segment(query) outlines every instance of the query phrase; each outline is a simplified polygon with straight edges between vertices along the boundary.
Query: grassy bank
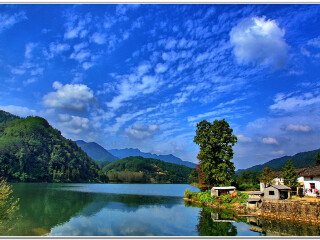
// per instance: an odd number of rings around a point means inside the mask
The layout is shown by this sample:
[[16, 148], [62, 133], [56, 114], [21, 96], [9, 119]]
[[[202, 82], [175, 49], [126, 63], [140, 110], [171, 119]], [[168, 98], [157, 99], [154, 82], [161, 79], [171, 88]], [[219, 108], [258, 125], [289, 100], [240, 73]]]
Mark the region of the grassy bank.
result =
[[238, 211], [245, 212], [245, 205], [247, 198], [248, 200], [248, 195], [247, 193], [243, 193], [239, 191], [235, 191], [234, 194], [228, 195], [223, 195], [219, 197], [211, 196], [211, 195], [210, 191], [202, 192], [192, 192], [188, 189], [186, 189], [184, 195], [184, 200], [187, 201], [201, 204], [208, 207], [215, 208], [219, 208], [232, 209]]

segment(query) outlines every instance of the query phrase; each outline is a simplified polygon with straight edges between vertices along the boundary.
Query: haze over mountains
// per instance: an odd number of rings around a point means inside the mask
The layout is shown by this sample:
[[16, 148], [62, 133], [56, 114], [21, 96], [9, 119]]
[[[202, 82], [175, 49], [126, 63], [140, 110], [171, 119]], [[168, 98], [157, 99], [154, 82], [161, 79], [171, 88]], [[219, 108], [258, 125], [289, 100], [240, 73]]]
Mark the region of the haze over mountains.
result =
[[294, 167], [297, 168], [309, 167], [315, 165], [315, 159], [318, 152], [320, 152], [320, 149], [319, 149], [311, 151], [303, 152], [301, 152], [296, 154], [292, 156], [284, 156], [279, 158], [273, 159], [265, 163], [258, 165], [256, 165], [246, 169], [240, 169], [235, 172], [239, 174], [243, 171], [248, 171], [246, 170], [261, 172], [263, 168], [267, 166], [277, 171], [282, 170], [289, 158], [292, 162]]

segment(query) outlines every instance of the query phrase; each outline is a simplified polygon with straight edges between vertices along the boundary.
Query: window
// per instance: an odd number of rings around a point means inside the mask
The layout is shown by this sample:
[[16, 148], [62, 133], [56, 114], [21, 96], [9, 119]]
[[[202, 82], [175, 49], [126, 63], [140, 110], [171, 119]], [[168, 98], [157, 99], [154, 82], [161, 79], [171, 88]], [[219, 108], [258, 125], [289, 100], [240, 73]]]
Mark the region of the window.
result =
[[310, 180], [313, 180], [313, 177], [310, 177]]
[[269, 195], [275, 195], [275, 192], [273, 191], [269, 191]]
[[315, 183], [310, 183], [310, 187], [311, 189], [315, 189]]

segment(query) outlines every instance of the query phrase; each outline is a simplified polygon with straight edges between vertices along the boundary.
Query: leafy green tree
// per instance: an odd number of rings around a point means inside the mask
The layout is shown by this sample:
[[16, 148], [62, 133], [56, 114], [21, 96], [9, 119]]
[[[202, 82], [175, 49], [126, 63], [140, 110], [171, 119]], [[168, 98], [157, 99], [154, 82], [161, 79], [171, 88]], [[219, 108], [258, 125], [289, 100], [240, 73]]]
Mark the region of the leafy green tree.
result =
[[320, 152], [318, 152], [315, 159], [316, 165], [320, 165]]
[[12, 196], [12, 191], [13, 193], [11, 186], [7, 184], [5, 180], [1, 179], [0, 182], [0, 222], [1, 224], [1, 220], [6, 220], [11, 218], [13, 213], [18, 209], [18, 203], [19, 199], [17, 199], [15, 200]]
[[284, 184], [291, 188], [297, 187], [298, 185], [297, 178], [298, 176], [292, 163], [290, 159], [288, 159], [286, 164], [283, 169], [281, 177], [284, 179]]
[[200, 146], [200, 152], [197, 158], [199, 159], [201, 166], [201, 170], [204, 174], [204, 180], [208, 185], [212, 186], [229, 185], [232, 179], [232, 176], [234, 173], [235, 168], [233, 162], [230, 161], [233, 157], [233, 151], [232, 147], [237, 141], [236, 135], [233, 135], [233, 130], [225, 120], [222, 120], [215, 120], [212, 125], [209, 121], [204, 120], [197, 124], [196, 136], [194, 138], [194, 142]]
[[193, 169], [192, 170], [190, 174], [188, 179], [190, 183], [196, 183], [198, 179], [198, 173], [196, 169], [195, 168]]
[[272, 181], [276, 176], [275, 172], [270, 168], [268, 166], [262, 169], [262, 173], [261, 176], [260, 181], [265, 184], [266, 188], [267, 187], [272, 184]]

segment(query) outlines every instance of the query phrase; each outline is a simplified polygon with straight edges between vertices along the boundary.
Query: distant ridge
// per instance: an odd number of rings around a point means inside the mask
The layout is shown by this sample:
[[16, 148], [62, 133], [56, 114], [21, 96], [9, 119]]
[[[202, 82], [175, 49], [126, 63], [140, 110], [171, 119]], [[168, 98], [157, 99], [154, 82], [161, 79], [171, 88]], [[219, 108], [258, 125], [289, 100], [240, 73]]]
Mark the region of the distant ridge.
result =
[[123, 158], [131, 156], [140, 156], [145, 158], [149, 158], [158, 159], [163, 161], [180, 165], [183, 165], [191, 168], [195, 168], [196, 166], [197, 165], [191, 162], [185, 161], [184, 161], [177, 157], [171, 154], [167, 155], [159, 155], [150, 153], [146, 153], [142, 152], [138, 149], [134, 148], [127, 148], [123, 149], [112, 149], [108, 150], [110, 153], [119, 158]]
[[94, 142], [89, 142], [89, 143], [82, 140], [79, 140], [75, 141], [77, 145], [91, 157], [91, 158], [97, 162], [107, 162], [109, 163], [118, 160], [118, 157], [116, 157], [110, 153], [104, 148], [100, 145]]
[[311, 151], [303, 152], [301, 152], [296, 154], [292, 156], [285, 156], [271, 160], [263, 164], [253, 166], [249, 168], [245, 169], [240, 169], [235, 172], [238, 173], [238, 174], [242, 172], [247, 170], [261, 172], [263, 168], [267, 166], [271, 168], [276, 171], [278, 171], [282, 170], [288, 159], [292, 159], [291, 160], [295, 168], [300, 168], [309, 167], [315, 165], [315, 158], [318, 152], [320, 152], [320, 149], [319, 149]]

